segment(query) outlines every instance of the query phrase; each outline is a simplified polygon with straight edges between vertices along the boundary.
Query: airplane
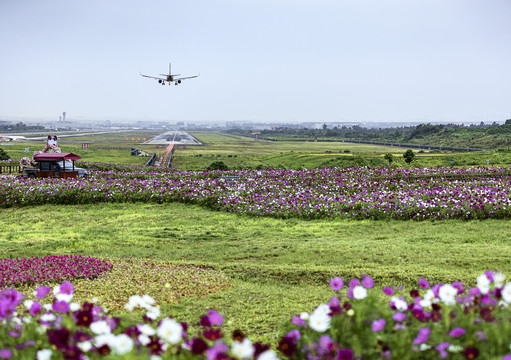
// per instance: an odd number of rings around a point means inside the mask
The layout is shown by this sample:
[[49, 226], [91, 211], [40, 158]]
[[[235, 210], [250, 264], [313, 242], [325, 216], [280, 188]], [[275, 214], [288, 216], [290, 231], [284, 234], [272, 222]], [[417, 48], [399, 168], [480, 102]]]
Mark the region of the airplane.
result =
[[26, 137], [22, 136], [14, 136], [4, 135], [0, 135], [0, 140], [3, 141], [7, 140], [12, 141], [25, 141], [27, 140]]
[[165, 82], [172, 83], [172, 82], [176, 85], [181, 84], [182, 80], [194, 78], [198, 77], [200, 74], [192, 76], [184, 77], [177, 77], [181, 75], [179, 74], [172, 74], [171, 69], [171, 63], [169, 63], [169, 73], [167, 74], [159, 74], [164, 77], [161, 77], [151, 76], [140, 73], [141, 76], [158, 80], [158, 83], [165, 85]]

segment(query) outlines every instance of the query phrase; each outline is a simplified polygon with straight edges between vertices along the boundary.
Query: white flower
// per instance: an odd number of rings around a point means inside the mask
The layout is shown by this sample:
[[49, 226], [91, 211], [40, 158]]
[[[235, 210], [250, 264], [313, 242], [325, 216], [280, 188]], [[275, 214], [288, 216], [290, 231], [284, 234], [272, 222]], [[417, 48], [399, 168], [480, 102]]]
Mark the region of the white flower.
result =
[[53, 292], [55, 296], [59, 294], [61, 294], [60, 285], [56, 285], [53, 289]]
[[504, 285], [505, 275], [500, 272], [497, 272], [493, 274], [493, 275], [495, 286], [500, 288], [501, 287]]
[[419, 350], [420, 351], [425, 351], [431, 349], [432, 346], [425, 343], [421, 344], [420, 343]]
[[52, 351], [53, 350], [48, 349], [38, 350], [36, 356], [37, 360], [47, 360], [51, 359]]
[[489, 292], [490, 288], [490, 281], [486, 275], [487, 274], [481, 274], [481, 275], [477, 277], [477, 286], [483, 295], [487, 294]]
[[107, 333], [96, 336], [94, 339], [94, 343], [96, 347], [100, 347], [106, 344], [107, 345], [110, 347], [112, 347], [112, 345], [115, 340], [115, 335], [114, 335], [110, 333]]
[[35, 301], [29, 300], [25, 300], [23, 303], [26, 308], [28, 309], [32, 308], [31, 307], [34, 302]]
[[94, 333], [98, 335], [111, 333], [111, 331], [110, 326], [106, 323], [107, 322], [102, 320], [100, 321], [92, 322], [90, 325], [90, 330]]
[[392, 297], [390, 301], [394, 303], [394, 305], [398, 311], [403, 312], [407, 310], [408, 309], [408, 305], [407, 302], [401, 299], [396, 297]]
[[137, 325], [138, 330], [143, 334], [149, 336], [151, 336], [155, 334], [155, 330], [150, 326], [146, 324], [141, 324]]
[[452, 344], [446, 349], [450, 352], [461, 352], [463, 349], [463, 347], [459, 345], [454, 345]]
[[359, 300], [363, 299], [367, 297], [367, 290], [363, 287], [359, 285], [353, 288], [353, 296], [354, 298]]
[[139, 342], [144, 346], [148, 344], [150, 342], [150, 338], [146, 335], [142, 334], [141, 333], [138, 337]]
[[152, 360], [162, 360], [162, 358], [160, 356], [156, 355], [151, 355], [149, 359]]
[[77, 344], [78, 348], [84, 352], [88, 352], [92, 347], [92, 345], [90, 341], [85, 341], [83, 342], [78, 342]]
[[167, 318], [162, 320], [157, 330], [157, 335], [165, 341], [172, 344], [177, 344], [181, 340], [182, 336], [182, 332], [183, 330], [181, 324], [177, 323], [176, 321], [172, 319]]
[[155, 301], [151, 296], [147, 295], [143, 295], [141, 298], [140, 304], [139, 305], [144, 308], [149, 309], [155, 302]]
[[44, 304], [43, 307], [45, 310], [51, 311], [52, 309], [52, 304]]
[[146, 316], [153, 320], [156, 320], [160, 315], [160, 309], [157, 307], [151, 307], [148, 309], [148, 313], [147, 311]]
[[234, 341], [233, 342], [232, 347], [232, 351], [233, 355], [239, 358], [244, 359], [250, 358], [253, 356], [255, 349], [251, 342], [248, 338], [244, 338], [242, 342]]
[[300, 314], [300, 318], [305, 321], [307, 321], [309, 318], [309, 313], [305, 312], [303, 312]]
[[140, 305], [142, 299], [143, 298], [138, 295], [134, 295], [130, 297], [128, 302], [125, 306], [125, 308], [129, 311], [133, 311], [134, 308]]
[[426, 308], [430, 308], [432, 306], [432, 302], [430, 300], [422, 299], [419, 303], [421, 307]]
[[72, 294], [65, 294], [62, 293], [58, 294], [54, 297], [59, 301], [64, 301], [68, 303], [72, 300], [73, 296]]
[[129, 353], [133, 348], [134, 343], [133, 341], [130, 337], [125, 334], [121, 334], [116, 336], [114, 340], [111, 344], [111, 347], [114, 352], [119, 355], [123, 355]]
[[511, 283], [507, 283], [503, 288], [501, 293], [502, 295], [502, 299], [507, 303], [511, 303]]
[[28, 316], [26, 316], [22, 318], [23, 323], [28, 324], [30, 324], [32, 322], [32, 318]]
[[266, 350], [259, 355], [257, 359], [260, 360], [278, 360], [278, 358], [276, 354], [273, 350]]
[[69, 308], [71, 312], [74, 312], [79, 310], [80, 309], [80, 305], [78, 303], [74, 302], [73, 302], [69, 304]]
[[455, 302], [455, 297], [457, 294], [458, 290], [451, 285], [449, 284], [444, 284], [446, 285], [441, 286], [438, 292], [438, 295], [441, 300], [445, 303], [449, 305], [455, 305], [456, 301]]
[[327, 304], [323, 304], [318, 306], [309, 317], [309, 324], [312, 329], [318, 332], [323, 332], [330, 328], [331, 317], [329, 316], [330, 308]]
[[56, 320], [56, 316], [54, 314], [48, 313], [44, 313], [40, 318], [41, 321], [46, 322], [50, 322]]

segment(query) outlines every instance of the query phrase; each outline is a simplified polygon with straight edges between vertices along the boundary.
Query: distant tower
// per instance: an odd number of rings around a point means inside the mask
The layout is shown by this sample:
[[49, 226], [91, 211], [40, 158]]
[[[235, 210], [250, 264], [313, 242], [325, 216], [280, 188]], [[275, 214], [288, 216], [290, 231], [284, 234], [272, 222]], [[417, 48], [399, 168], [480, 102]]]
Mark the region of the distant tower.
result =
[[59, 122], [63, 121], [62, 120], [62, 116], [59, 116]]
[[65, 121], [66, 116], [66, 112], [63, 112], [62, 118], [62, 122], [63, 120], [65, 123], [66, 119]]

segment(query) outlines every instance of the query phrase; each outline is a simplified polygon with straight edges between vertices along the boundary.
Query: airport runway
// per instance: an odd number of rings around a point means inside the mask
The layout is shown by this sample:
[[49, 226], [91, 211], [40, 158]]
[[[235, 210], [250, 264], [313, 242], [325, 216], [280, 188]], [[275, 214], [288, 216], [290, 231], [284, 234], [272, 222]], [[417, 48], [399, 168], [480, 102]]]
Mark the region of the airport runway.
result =
[[199, 141], [187, 132], [183, 131], [169, 131], [144, 142], [143, 144], [150, 145], [166, 145], [170, 144], [183, 145], [189, 145], [194, 146], [203, 145]]

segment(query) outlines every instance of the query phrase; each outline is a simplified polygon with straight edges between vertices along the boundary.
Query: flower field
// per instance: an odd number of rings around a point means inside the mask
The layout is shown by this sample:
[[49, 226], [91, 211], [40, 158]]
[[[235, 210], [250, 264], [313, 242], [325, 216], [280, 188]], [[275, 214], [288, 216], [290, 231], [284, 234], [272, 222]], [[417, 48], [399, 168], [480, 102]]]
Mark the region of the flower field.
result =
[[[408, 291], [389, 286], [377, 289], [372, 278], [365, 275], [360, 279], [353, 279], [346, 284], [338, 277], [331, 279], [330, 286], [334, 294], [328, 302], [321, 304], [311, 311], [294, 316], [283, 331], [276, 350], [260, 342], [254, 343], [242, 332], [235, 329], [231, 335], [223, 332], [224, 317], [211, 308], [198, 321], [194, 330], [186, 323], [172, 317], [162, 317], [159, 308], [151, 296], [132, 295], [124, 306], [127, 311], [141, 309], [146, 313], [140, 323], [114, 317], [99, 303], [84, 302], [80, 304], [74, 300], [75, 288], [69, 280], [52, 288], [44, 286], [36, 289], [33, 300], [28, 300], [21, 292], [11, 289], [0, 290], [0, 340], [0, 359], [88, 359], [111, 358], [136, 359], [244, 359], [275, 360], [279, 358], [300, 359], [332, 359], [343, 360], [366, 359], [511, 359], [510, 341], [511, 327], [509, 306], [511, 302], [511, 283], [505, 283], [504, 273], [488, 271], [477, 277], [477, 285], [470, 289], [460, 282], [430, 285], [427, 279], [419, 279], [417, 287]], [[376, 300], [382, 291], [388, 299], [383, 303]]]
[[[0, 207], [5, 207], [47, 204], [81, 204], [105, 202], [180, 202], [198, 204], [212, 209], [253, 216], [267, 216], [277, 218], [300, 218], [309, 219], [333, 217], [337, 218], [374, 219], [440, 219], [453, 218], [464, 219], [509, 218], [511, 211], [511, 170], [506, 168], [481, 167], [473, 168], [414, 168], [410, 169], [388, 168], [379, 169], [359, 168], [346, 169], [328, 168], [298, 171], [273, 169], [257, 171], [209, 171], [191, 172], [167, 170], [155, 171], [147, 168], [123, 166], [110, 166], [106, 164], [89, 164], [90, 177], [86, 179], [41, 179], [37, 180], [0, 178]], [[236, 177], [236, 181], [227, 181], [224, 177]]]

